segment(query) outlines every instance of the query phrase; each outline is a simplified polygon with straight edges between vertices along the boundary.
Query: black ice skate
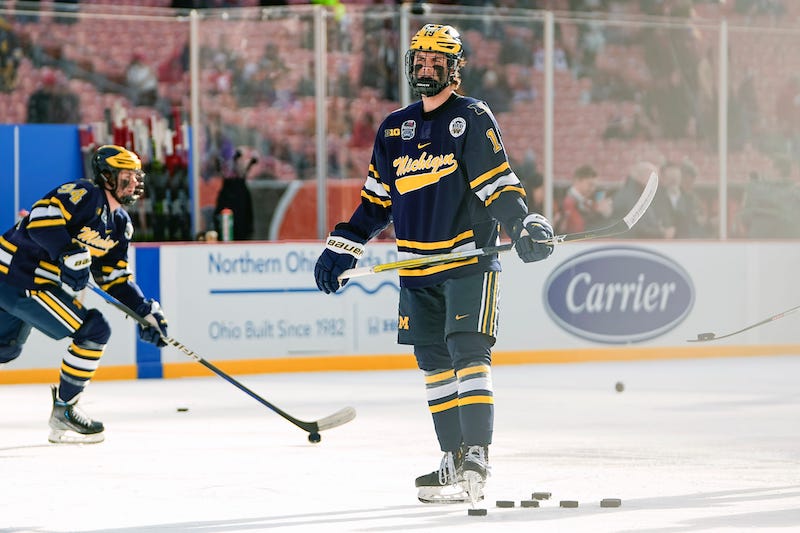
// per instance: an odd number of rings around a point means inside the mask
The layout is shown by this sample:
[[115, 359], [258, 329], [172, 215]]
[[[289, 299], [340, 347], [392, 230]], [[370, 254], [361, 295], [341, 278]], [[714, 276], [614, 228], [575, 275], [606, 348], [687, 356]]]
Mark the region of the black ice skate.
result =
[[96, 443], [104, 441], [104, 427], [102, 422], [94, 421], [77, 408], [78, 396], [67, 402], [62, 401], [58, 396], [58, 386], [51, 386], [53, 401], [53, 407], [49, 422], [51, 430], [48, 440], [52, 443]]
[[415, 485], [418, 489], [418, 499], [424, 503], [446, 504], [453, 503], [466, 503], [470, 501], [469, 497], [460, 484], [463, 479], [462, 470], [464, 451], [463, 447], [453, 452], [445, 452], [438, 470], [429, 473], [416, 478]]
[[468, 447], [464, 456], [461, 475], [462, 479], [460, 483], [463, 491], [467, 494], [469, 500], [473, 505], [484, 498], [483, 490], [487, 479], [490, 475], [490, 468], [488, 462], [488, 446], [473, 445]]

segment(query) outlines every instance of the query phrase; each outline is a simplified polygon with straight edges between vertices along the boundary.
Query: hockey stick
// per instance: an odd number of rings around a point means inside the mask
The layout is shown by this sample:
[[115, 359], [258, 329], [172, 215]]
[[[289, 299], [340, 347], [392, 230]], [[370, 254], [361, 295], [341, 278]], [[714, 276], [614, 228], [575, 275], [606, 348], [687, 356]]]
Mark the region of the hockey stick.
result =
[[751, 325], [739, 330], [723, 335], [718, 336], [714, 333], [710, 332], [698, 334], [696, 339], [688, 339], [687, 342], [702, 342], [718, 340], [737, 335], [757, 327], [779, 319], [800, 310], [800, 306], [796, 306]]
[[[468, 258], [484, 256], [510, 251], [514, 246], [513, 242], [501, 245], [469, 250], [426, 256], [381, 264], [369, 267], [358, 267], [346, 270], [338, 277], [340, 282], [345, 279], [360, 277], [382, 272], [448, 263]], [[571, 242], [615, 236], [623, 233], [631, 229], [643, 215], [653, 200], [658, 186], [658, 177], [656, 173], [652, 172], [642, 193], [632, 208], [622, 219], [611, 225], [603, 228], [588, 231], [558, 235], [546, 240], [539, 240], [535, 242], [554, 245], [566, 242]]]
[[[308, 432], [308, 440], [314, 444], [322, 441], [319, 432], [340, 426], [354, 419], [356, 415], [355, 409], [351, 407], [346, 407], [328, 416], [312, 422], [303, 421], [295, 418], [263, 398], [177, 340], [162, 334], [161, 337], [164, 342], [173, 346], [191, 358], [195, 360], [213, 372], [296, 426]], [[107, 302], [118, 309], [143, 326], [152, 327], [155, 325], [139, 315], [115, 298], [103, 290], [92, 281], [88, 286]]]

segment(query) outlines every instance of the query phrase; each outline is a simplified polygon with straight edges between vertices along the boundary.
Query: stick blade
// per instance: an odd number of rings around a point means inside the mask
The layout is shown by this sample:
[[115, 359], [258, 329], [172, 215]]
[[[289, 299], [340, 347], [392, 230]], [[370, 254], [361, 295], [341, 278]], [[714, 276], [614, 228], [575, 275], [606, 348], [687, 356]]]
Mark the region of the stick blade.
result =
[[655, 171], [652, 172], [644, 189], [641, 195], [629, 212], [623, 219], [628, 229], [632, 228], [644, 214], [654, 199], [658, 186], [659, 178]]
[[703, 342], [717, 340], [718, 338], [715, 333], [709, 332], [701, 333], [697, 334], [697, 339], [690, 339], [686, 342]]
[[346, 270], [339, 275], [338, 279], [340, 283], [344, 280], [359, 277], [368, 276], [377, 272], [374, 267], [356, 267]]
[[322, 431], [340, 426], [352, 420], [356, 417], [356, 410], [352, 407], [346, 407], [332, 414], [321, 419], [316, 422], [319, 431]]

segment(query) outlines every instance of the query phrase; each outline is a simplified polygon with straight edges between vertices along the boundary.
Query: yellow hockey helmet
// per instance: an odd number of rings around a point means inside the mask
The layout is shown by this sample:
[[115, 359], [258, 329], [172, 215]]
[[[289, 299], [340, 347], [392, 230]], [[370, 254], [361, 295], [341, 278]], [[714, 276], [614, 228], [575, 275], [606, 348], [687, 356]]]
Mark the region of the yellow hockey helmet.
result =
[[426, 24], [411, 39], [410, 49], [414, 50], [440, 52], [461, 58], [463, 47], [459, 32], [453, 27], [448, 25], [432, 24]]
[[[95, 182], [109, 192], [123, 205], [131, 205], [144, 193], [144, 175], [140, 158], [133, 152], [121, 146], [115, 145], [103, 145], [98, 148], [92, 158], [92, 168]], [[137, 180], [137, 184], [133, 194], [118, 196], [120, 189], [125, 190], [128, 184], [119, 184], [118, 175], [121, 170], [133, 170]]]

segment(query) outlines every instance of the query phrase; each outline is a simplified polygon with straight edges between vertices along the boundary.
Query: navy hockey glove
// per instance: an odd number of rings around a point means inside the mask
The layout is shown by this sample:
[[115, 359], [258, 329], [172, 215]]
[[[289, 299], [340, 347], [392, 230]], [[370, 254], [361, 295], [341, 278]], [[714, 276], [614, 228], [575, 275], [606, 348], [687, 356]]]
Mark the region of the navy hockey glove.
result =
[[136, 310], [137, 314], [154, 325], [146, 327], [140, 324], [138, 326], [139, 335], [142, 340], [160, 347], [166, 346], [167, 342], [163, 339], [167, 336], [167, 321], [162, 312], [159, 302], [149, 299], [140, 304]]
[[88, 283], [90, 275], [91, 257], [90, 252], [85, 248], [77, 244], [73, 244], [60, 256], [59, 261], [60, 276], [61, 282], [67, 285], [74, 291], [79, 291], [86, 287]]
[[[513, 224], [511, 236], [515, 243], [515, 248], [519, 256], [523, 262], [528, 263], [543, 260], [550, 256], [553, 251], [553, 245], [535, 242], [538, 240], [544, 240], [553, 238], [554, 234], [553, 229], [548, 220], [543, 216], [539, 214], [529, 214], [525, 219], [519, 220]], [[523, 236], [523, 229], [528, 234]]]
[[354, 267], [363, 254], [364, 250], [364, 239], [339, 225], [329, 235], [326, 242], [326, 248], [319, 257], [315, 266], [315, 276], [317, 287], [326, 294], [335, 293], [348, 282], [347, 278], [340, 283], [338, 277], [346, 270]]

